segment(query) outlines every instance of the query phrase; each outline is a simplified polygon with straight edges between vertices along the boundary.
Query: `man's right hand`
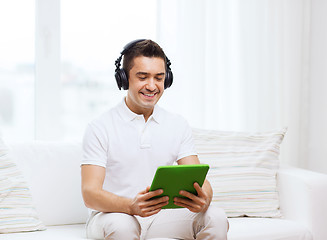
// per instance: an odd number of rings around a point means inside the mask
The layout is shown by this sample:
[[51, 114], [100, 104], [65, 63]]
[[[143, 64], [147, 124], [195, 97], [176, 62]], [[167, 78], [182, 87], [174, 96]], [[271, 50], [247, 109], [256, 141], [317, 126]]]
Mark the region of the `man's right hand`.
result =
[[137, 194], [137, 195], [132, 201], [130, 208], [130, 214], [133, 215], [137, 215], [143, 217], [147, 217], [155, 214], [159, 212], [163, 206], [167, 205], [169, 200], [168, 196], [164, 196], [159, 198], [151, 199], [152, 198], [158, 196], [163, 193], [163, 190], [161, 189], [149, 192], [150, 187], [147, 187], [145, 190]]

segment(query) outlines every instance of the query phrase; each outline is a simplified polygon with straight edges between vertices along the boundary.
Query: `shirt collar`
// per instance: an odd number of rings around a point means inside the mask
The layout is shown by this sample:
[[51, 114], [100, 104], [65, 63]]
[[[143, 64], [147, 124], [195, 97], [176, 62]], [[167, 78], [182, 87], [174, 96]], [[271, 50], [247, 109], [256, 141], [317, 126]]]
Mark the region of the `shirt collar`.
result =
[[[125, 99], [124, 97], [123, 100], [121, 102], [118, 106], [118, 110], [122, 118], [126, 121], [131, 121], [137, 118], [142, 117], [143, 119], [143, 115], [139, 115], [131, 111], [126, 104]], [[149, 117], [148, 121], [152, 119], [159, 124], [161, 122], [162, 118], [162, 113], [161, 115], [162, 109], [157, 105], [155, 105], [152, 115]]]

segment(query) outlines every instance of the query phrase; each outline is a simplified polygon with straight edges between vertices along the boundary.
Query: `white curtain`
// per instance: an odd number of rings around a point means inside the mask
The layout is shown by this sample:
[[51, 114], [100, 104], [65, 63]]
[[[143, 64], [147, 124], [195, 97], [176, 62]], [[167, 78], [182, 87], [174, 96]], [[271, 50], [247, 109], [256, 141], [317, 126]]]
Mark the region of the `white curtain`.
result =
[[193, 127], [237, 131], [266, 131], [283, 127], [288, 127], [288, 131], [282, 146], [282, 161], [296, 166], [306, 167], [308, 124], [309, 52], [310, 26], [310, 0], [158, 0], [158, 41], [163, 47], [172, 64], [172, 70], [174, 74], [174, 82], [172, 88], [166, 91], [165, 95], [161, 101], [161, 105], [184, 116]]

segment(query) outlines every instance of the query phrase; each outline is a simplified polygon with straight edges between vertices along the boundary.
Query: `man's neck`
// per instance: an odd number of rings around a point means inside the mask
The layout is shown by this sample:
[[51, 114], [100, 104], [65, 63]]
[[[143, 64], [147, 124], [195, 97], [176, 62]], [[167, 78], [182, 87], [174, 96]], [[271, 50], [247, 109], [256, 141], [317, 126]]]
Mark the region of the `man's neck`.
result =
[[146, 123], [147, 121], [152, 114], [154, 110], [154, 108], [146, 108], [134, 109], [133, 107], [129, 106], [127, 99], [127, 97], [125, 98], [125, 102], [126, 106], [130, 109], [129, 110], [136, 114], [141, 115], [143, 115], [145, 120]]

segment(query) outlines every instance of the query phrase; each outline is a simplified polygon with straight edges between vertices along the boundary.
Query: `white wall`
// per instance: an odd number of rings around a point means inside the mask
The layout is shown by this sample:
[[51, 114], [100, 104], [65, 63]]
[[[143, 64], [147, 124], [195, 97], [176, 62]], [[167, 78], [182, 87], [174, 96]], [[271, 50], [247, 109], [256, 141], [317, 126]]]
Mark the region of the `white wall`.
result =
[[310, 94], [309, 129], [308, 160], [307, 167], [312, 170], [327, 173], [327, 25], [327, 0], [312, 0], [311, 29], [311, 55], [310, 78]]

